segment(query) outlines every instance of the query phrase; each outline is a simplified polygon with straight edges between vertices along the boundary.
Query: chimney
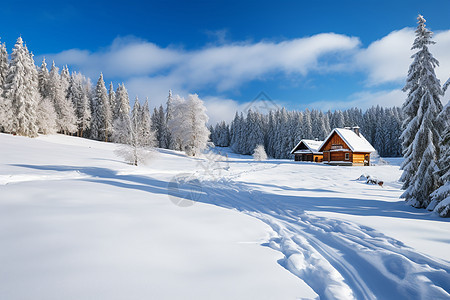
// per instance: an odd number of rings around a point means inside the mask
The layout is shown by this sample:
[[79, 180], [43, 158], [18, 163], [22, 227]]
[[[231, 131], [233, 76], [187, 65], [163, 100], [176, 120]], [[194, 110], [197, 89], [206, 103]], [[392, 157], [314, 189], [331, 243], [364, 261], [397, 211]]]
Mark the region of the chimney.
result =
[[353, 129], [352, 130], [359, 136], [360, 136], [360, 130], [359, 132], [360, 127], [359, 126], [355, 126], [351, 128]]

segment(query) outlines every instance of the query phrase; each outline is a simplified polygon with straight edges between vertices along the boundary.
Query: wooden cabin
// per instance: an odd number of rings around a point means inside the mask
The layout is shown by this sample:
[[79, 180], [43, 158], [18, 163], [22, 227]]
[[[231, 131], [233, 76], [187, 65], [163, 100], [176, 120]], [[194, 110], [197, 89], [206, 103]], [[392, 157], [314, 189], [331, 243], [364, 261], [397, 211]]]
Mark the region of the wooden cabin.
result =
[[319, 152], [318, 149], [324, 141], [311, 140], [303, 139], [292, 149], [293, 150], [289, 153], [294, 154], [294, 160], [297, 161], [321, 162], [322, 162], [323, 156], [322, 152]]
[[356, 127], [350, 128], [335, 128], [328, 136], [318, 150], [318, 151], [323, 152], [323, 163], [334, 165], [355, 165], [366, 166], [370, 165], [370, 153], [376, 151], [373, 147], [364, 137], [359, 131], [359, 127]]

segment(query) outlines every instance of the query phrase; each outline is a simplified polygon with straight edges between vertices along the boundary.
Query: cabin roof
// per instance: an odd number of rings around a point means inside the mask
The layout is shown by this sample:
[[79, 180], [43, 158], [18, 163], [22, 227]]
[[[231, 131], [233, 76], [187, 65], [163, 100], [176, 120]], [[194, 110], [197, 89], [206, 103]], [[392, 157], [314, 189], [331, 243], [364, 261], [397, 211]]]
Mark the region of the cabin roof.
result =
[[[310, 140], [306, 139], [302, 139], [291, 151], [290, 153], [292, 154], [297, 153], [296, 149], [303, 143], [312, 153], [322, 153], [320, 152], [319, 151], [319, 147], [322, 145], [323, 141]], [[304, 151], [300, 150], [299, 149], [298, 153], [302, 153]]]
[[358, 136], [353, 130], [341, 128], [335, 128], [327, 137], [320, 146], [318, 150], [322, 152], [322, 149], [335, 131], [337, 133], [353, 152], [374, 152], [375, 150], [371, 144], [367, 141], [361, 133]]

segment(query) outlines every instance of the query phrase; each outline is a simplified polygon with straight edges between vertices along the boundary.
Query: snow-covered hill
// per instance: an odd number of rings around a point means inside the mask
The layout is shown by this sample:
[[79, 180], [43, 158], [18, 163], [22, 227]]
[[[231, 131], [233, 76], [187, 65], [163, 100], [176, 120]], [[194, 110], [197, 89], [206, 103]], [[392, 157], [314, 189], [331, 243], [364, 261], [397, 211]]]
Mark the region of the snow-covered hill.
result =
[[[450, 222], [424, 211], [408, 207], [399, 199], [398, 166], [393, 165], [369, 167], [339, 167], [279, 160], [255, 162], [246, 156], [234, 155], [227, 150], [218, 148], [201, 158], [188, 158], [178, 152], [162, 150], [150, 165], [136, 167], [125, 164], [114, 153], [115, 145], [59, 135], [31, 139], [0, 134], [0, 299], [296, 299], [300, 298], [343, 299], [442, 299], [450, 297]], [[384, 186], [368, 185], [357, 179], [361, 174], [368, 174], [384, 181]]]

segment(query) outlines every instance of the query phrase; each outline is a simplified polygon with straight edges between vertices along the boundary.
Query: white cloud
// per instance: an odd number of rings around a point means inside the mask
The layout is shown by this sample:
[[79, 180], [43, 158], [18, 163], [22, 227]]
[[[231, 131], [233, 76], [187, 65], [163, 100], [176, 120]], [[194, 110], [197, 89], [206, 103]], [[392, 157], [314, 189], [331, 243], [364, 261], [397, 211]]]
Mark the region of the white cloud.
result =
[[[381, 39], [371, 43], [366, 49], [362, 49], [355, 57], [358, 68], [368, 73], [367, 81], [368, 85], [377, 85], [385, 83], [404, 83], [405, 81], [409, 66], [412, 62], [411, 55], [416, 51], [410, 50], [415, 37], [414, 29], [410, 28], [405, 28], [398, 31], [394, 31]], [[434, 38], [436, 44], [429, 47], [431, 52], [440, 62], [440, 67], [436, 69], [436, 74], [444, 83], [450, 75], [450, 50], [450, 30], [435, 33]]]
[[255, 79], [261, 78], [272, 72], [294, 73], [306, 75], [310, 72], [338, 62], [324, 59], [327, 55], [346, 52], [355, 49], [359, 44], [359, 39], [352, 37], [330, 33], [325, 33], [309, 37], [278, 42], [238, 43], [233, 43], [222, 45], [211, 45], [203, 49], [190, 51], [175, 49], [170, 47], [162, 48], [152, 43], [134, 38], [117, 38], [110, 47], [105, 50], [93, 53], [85, 50], [72, 49], [56, 54], [50, 54], [44, 55], [50, 59], [54, 59], [57, 64], [69, 64], [74, 68], [92, 77], [102, 72], [108, 77], [128, 79], [135, 76], [166, 76], [173, 79], [185, 89], [200, 88], [211, 85], [220, 91], [230, 90]]

